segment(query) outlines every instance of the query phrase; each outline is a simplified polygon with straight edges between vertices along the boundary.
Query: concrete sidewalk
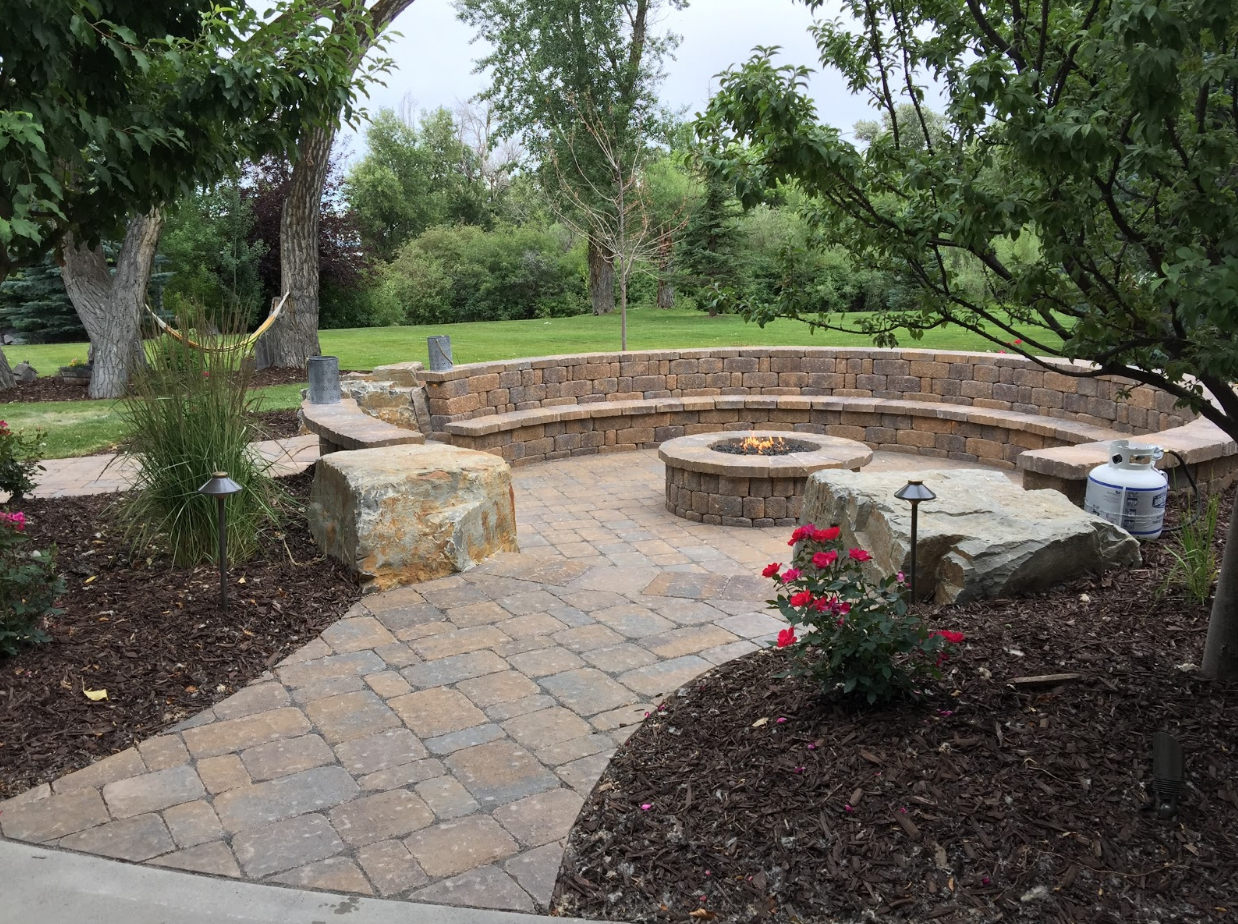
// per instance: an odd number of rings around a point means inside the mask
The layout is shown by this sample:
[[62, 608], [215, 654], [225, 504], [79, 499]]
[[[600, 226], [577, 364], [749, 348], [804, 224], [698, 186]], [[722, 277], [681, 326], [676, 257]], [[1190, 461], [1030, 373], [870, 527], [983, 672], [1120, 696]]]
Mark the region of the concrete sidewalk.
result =
[[[382, 924], [541, 924], [547, 919], [525, 914], [383, 900], [255, 884], [123, 862], [56, 849], [0, 840], [0, 919], [7, 924], [193, 924], [321, 924], [327, 922]], [[555, 918], [568, 924], [580, 919]]]

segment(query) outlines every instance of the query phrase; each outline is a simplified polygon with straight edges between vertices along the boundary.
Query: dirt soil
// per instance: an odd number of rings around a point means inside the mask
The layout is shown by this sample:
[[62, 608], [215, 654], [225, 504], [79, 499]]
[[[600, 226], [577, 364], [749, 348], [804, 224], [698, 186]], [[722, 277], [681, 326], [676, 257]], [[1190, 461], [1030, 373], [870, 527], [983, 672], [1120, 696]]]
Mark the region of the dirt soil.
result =
[[[229, 569], [229, 611], [220, 612], [216, 567], [175, 568], [163, 559], [130, 561], [112, 507], [115, 495], [26, 501], [22, 505], [35, 547], [57, 544], [57, 563], [69, 586], [58, 605], [65, 611], [47, 627], [54, 640], [0, 661], [0, 800], [134, 744], [226, 697], [336, 621], [361, 595], [342, 565], [319, 554], [301, 512], [291, 512], [282, 534], [266, 534], [259, 557]], [[313, 470], [282, 481], [300, 504], [308, 497]], [[92, 703], [83, 690], [107, 690], [107, 700]]]
[[[1172, 588], [1162, 593], [1171, 541], [1145, 545], [1145, 567], [1074, 583], [1039, 595], [928, 610], [933, 627], [965, 631], [967, 640], [927, 702], [872, 709], [824, 697], [808, 680], [785, 678], [786, 652], [761, 651], [717, 668], [669, 699], [619, 751], [586, 803], [571, 835], [556, 889], [556, 912], [619, 921], [811, 922], [876, 920], [927, 922], [1180, 922], [1238, 920], [1238, 685], [1221, 686], [1197, 678], [1209, 611]], [[1175, 818], [1162, 821], [1150, 807], [1152, 734], [1162, 729], [1177, 737], [1184, 751], [1188, 790]], [[1018, 684], [1019, 677], [1077, 674], [1057, 681]], [[1218, 536], [1224, 538], [1232, 491], [1223, 507]]]

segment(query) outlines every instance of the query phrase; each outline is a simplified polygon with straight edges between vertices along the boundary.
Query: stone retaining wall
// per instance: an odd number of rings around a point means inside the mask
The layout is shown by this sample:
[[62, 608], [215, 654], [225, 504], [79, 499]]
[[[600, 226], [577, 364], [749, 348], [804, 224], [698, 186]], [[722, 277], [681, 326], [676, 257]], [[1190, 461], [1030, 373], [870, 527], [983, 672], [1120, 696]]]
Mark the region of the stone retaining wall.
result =
[[[1019, 455], [1026, 450], [1086, 442], [1122, 434], [1068, 420], [1055, 427], [1050, 420], [1040, 425], [1027, 415], [943, 408], [906, 401], [900, 409], [864, 407], [858, 399], [852, 409], [828, 409], [811, 405], [831, 403], [829, 398], [724, 398], [670, 400], [657, 412], [615, 404], [605, 409], [617, 413], [593, 416], [565, 407], [563, 419], [477, 435], [451, 433], [446, 438], [455, 445], [497, 453], [512, 465], [521, 465], [592, 453], [624, 451], [655, 447], [667, 440], [681, 436], [722, 431], [773, 430], [821, 434], [860, 441], [877, 450], [893, 451], [1013, 469]], [[716, 405], [705, 409], [692, 406], [699, 403]]]
[[1194, 416], [1186, 409], [1175, 408], [1173, 396], [1121, 378], [1080, 379], [1044, 370], [1023, 357], [994, 354], [933, 351], [786, 347], [602, 353], [462, 365], [445, 372], [422, 372], [430, 413], [430, 429], [435, 438], [446, 438], [447, 423], [529, 409], [600, 402], [701, 396], [820, 395], [905, 399], [1020, 412], [1073, 420], [1137, 435], [1183, 425]]

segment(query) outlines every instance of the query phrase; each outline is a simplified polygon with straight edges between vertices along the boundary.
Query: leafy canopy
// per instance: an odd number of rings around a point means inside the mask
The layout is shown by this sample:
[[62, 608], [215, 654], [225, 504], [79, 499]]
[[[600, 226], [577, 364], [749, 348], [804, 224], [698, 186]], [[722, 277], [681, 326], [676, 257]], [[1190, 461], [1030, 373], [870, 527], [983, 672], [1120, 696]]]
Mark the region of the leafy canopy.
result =
[[[493, 50], [477, 62], [478, 69], [492, 74], [492, 84], [481, 97], [492, 104], [500, 136], [518, 138], [531, 159], [554, 176], [545, 176], [544, 188], [553, 196], [564, 180], [568, 183], [566, 207], [581, 198], [604, 208], [606, 199], [594, 190], [611, 187], [611, 169], [598, 137], [614, 148], [644, 145], [646, 139], [661, 132], [666, 120], [656, 99], [665, 61], [678, 44], [678, 36], [654, 31], [660, 10], [686, 6], [684, 0], [456, 0], [459, 18], [475, 29], [476, 38], [487, 42]], [[581, 119], [591, 123], [587, 131]]]
[[[819, 120], [805, 92], [806, 68], [774, 65], [768, 48], [728, 75], [696, 130], [711, 147], [709, 167], [751, 204], [780, 183], [797, 183], [812, 199], [805, 210], [820, 244], [843, 246], [875, 268], [907, 273], [917, 286], [914, 304], [888, 311], [863, 329], [888, 346], [900, 324], [917, 334], [940, 323], [960, 324], [1003, 346], [1018, 338], [1028, 356], [1059, 354], [1096, 364], [1073, 375], [1118, 374], [1161, 387], [1188, 401], [1230, 434], [1238, 437], [1238, 401], [1229, 385], [1238, 375], [1238, 183], [1238, 7], [1227, 0], [1094, 0], [1076, 5], [1039, 0], [1010, 4], [977, 0], [843, 0], [849, 19], [822, 23], [815, 29], [823, 64], [842, 72], [852, 90], [870, 98], [885, 122], [862, 150]], [[930, 77], [948, 98], [943, 121], [936, 125], [924, 108]], [[986, 280], [981, 292], [958, 281], [978, 263]], [[823, 326], [846, 328], [845, 318], [813, 316]], [[1030, 232], [1039, 246], [1021, 249], [1010, 244]], [[1200, 385], [1209, 389], [1217, 404], [1202, 401]]]
[[[4, 4], [4, 28], [0, 30], [0, 279], [12, 268], [37, 261], [71, 227], [92, 243], [112, 233], [129, 213], [171, 201], [230, 172], [239, 160], [275, 150], [291, 150], [300, 131], [342, 110], [351, 119], [355, 86], [352, 66], [371, 31], [362, 0], [340, 0], [327, 6], [316, 0], [281, 0], [261, 14], [241, 3], [237, 8], [207, 0], [10, 0]], [[367, 66], [370, 72], [387, 67], [380, 57]]]

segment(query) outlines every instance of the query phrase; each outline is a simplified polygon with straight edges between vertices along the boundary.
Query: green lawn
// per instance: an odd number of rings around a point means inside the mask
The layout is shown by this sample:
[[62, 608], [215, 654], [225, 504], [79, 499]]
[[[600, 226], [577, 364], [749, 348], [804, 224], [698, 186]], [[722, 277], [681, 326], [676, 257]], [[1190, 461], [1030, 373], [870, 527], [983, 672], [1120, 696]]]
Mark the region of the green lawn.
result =
[[[126, 435], [118, 401], [70, 401], [66, 402], [12, 403], [0, 407], [0, 416], [14, 430], [43, 429], [47, 435], [45, 458], [65, 458], [113, 451]], [[258, 389], [260, 410], [298, 407], [300, 400], [301, 385], [285, 385]]]
[[[560, 319], [335, 330], [322, 331], [320, 339], [324, 353], [338, 356], [343, 370], [367, 370], [376, 365], [411, 360], [427, 361], [426, 337], [443, 333], [452, 336], [454, 360], [462, 363], [581, 352], [618, 351], [620, 318], [615, 314], [600, 317], [588, 315]], [[647, 307], [629, 311], [629, 350], [763, 345], [776, 346], [869, 346], [867, 337], [822, 331], [812, 334], [805, 323], [779, 320], [761, 328], [732, 315], [710, 318], [702, 312], [681, 309], [663, 310]], [[53, 374], [73, 358], [86, 358], [86, 344], [52, 344], [9, 347], [5, 350], [11, 364], [27, 359], [43, 374]], [[920, 342], [905, 336], [901, 345], [934, 349], [992, 351], [992, 345], [968, 331], [953, 326], [928, 332]]]
[[[342, 370], [368, 370], [377, 365], [412, 360], [427, 361], [426, 337], [439, 334], [451, 335], [455, 362], [462, 363], [581, 352], [618, 351], [620, 318], [614, 314], [600, 317], [586, 315], [562, 319], [358, 329], [323, 331], [320, 336], [323, 353], [338, 356]], [[806, 324], [780, 320], [761, 328], [733, 315], [710, 318], [702, 312], [681, 309], [665, 311], [647, 307], [629, 311], [628, 344], [631, 350], [765, 345], [770, 346], [870, 346], [867, 337], [823, 331], [812, 334]], [[106, 452], [124, 438], [115, 402], [80, 401], [33, 404], [10, 404], [0, 409], [13, 428], [43, 427], [48, 433], [48, 459]], [[42, 375], [52, 375], [74, 358], [86, 359], [86, 344], [51, 344], [9, 347], [4, 350], [11, 364], [29, 360]], [[931, 330], [918, 342], [906, 336], [901, 345], [930, 349], [992, 351], [992, 344], [958, 327]], [[297, 406], [300, 386], [288, 385], [262, 389], [264, 409]]]

